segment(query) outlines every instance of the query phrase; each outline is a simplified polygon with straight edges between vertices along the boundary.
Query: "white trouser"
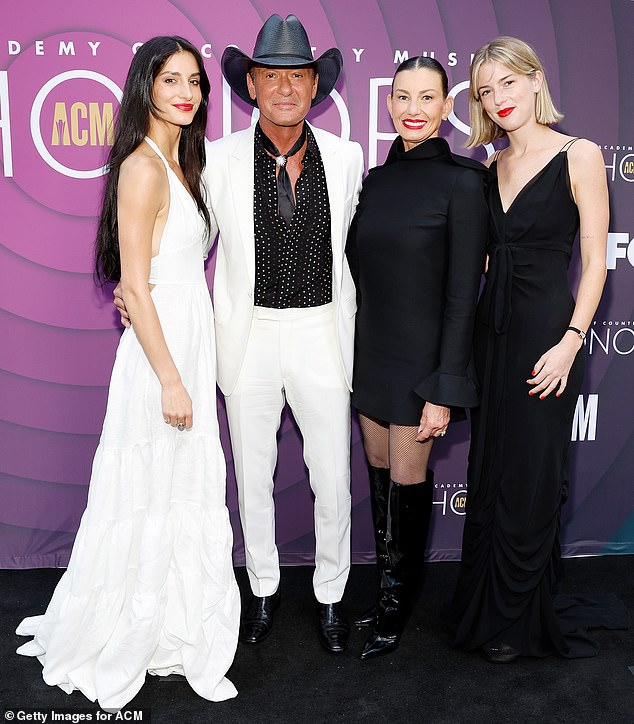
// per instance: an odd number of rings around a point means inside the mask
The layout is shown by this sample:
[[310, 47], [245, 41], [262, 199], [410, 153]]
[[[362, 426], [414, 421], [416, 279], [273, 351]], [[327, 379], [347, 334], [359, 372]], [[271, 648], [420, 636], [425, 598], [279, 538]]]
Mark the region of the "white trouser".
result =
[[239, 507], [245, 545], [246, 565], [253, 593], [257, 596], [272, 595], [278, 588], [280, 576], [278, 552], [275, 541], [275, 511], [273, 497], [273, 478], [277, 457], [277, 434], [284, 405], [287, 400], [303, 438], [304, 460], [309, 471], [310, 485], [315, 497], [314, 512], [316, 547], [313, 583], [316, 598], [321, 604], [341, 601], [350, 566], [350, 400], [337, 349], [333, 303], [321, 307], [283, 310], [256, 307], [245, 357], [235, 391], [225, 398], [238, 488]]

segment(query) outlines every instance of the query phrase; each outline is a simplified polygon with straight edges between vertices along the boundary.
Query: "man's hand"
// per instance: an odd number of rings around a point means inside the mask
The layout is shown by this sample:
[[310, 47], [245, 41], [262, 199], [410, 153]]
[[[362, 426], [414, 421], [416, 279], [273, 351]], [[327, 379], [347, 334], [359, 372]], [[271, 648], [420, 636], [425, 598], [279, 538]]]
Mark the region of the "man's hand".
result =
[[120, 282], [115, 288], [113, 294], [113, 300], [115, 305], [117, 309], [120, 314], [120, 320], [122, 325], [127, 328], [131, 326], [131, 321], [124, 302]]

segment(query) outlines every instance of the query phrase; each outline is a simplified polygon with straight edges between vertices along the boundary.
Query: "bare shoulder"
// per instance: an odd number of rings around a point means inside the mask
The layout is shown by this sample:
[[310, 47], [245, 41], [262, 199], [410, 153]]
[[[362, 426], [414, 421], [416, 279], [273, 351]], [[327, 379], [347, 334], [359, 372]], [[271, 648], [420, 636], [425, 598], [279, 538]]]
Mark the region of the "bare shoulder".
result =
[[584, 138], [580, 138], [571, 144], [568, 150], [568, 156], [571, 167], [577, 167], [590, 168], [598, 165], [603, 167], [604, 163], [601, 151], [597, 144]]
[[595, 200], [603, 198], [607, 204], [607, 178], [604, 159], [601, 151], [597, 144], [579, 137], [569, 148], [567, 152], [569, 174], [574, 198], [578, 205], [584, 203], [589, 199]]
[[162, 180], [166, 180], [166, 173], [164, 165], [160, 158], [150, 149], [145, 146], [145, 144], [141, 144], [122, 163], [120, 169], [120, 181], [125, 180], [130, 180], [136, 183], [144, 183], [157, 184]]
[[575, 192], [581, 191], [585, 188], [596, 188], [607, 183], [603, 156], [597, 144], [583, 138], [580, 138], [569, 147], [567, 154], [569, 172], [572, 185]]
[[121, 163], [119, 175], [119, 197], [123, 195], [138, 202], [143, 199], [152, 199], [157, 201], [160, 206], [164, 201], [163, 197], [167, 195], [169, 186], [166, 171], [162, 161], [146, 144], [142, 144]]

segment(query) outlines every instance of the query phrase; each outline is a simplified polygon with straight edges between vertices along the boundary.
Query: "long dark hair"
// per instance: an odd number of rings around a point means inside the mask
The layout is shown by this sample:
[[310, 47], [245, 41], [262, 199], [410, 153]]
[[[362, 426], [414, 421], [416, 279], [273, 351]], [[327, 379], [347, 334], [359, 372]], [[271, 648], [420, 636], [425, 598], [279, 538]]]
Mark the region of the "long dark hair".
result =
[[201, 177], [205, 162], [204, 143], [210, 85], [200, 53], [190, 42], [179, 36], [158, 36], [147, 41], [139, 49], [133, 59], [127, 77], [115, 126], [114, 142], [107, 161], [109, 172], [106, 179], [102, 208], [95, 245], [95, 272], [98, 282], [119, 281], [121, 274], [117, 220], [117, 190], [121, 164], [140, 144], [148, 133], [151, 115], [158, 117], [158, 112], [153, 99], [153, 88], [155, 79], [171, 56], [180, 52], [190, 52], [196, 60], [200, 73], [200, 85], [202, 100], [191, 124], [182, 128], [179, 145], [179, 162], [192, 195], [210, 233], [210, 219], [201, 188]]
[[[440, 75], [443, 93], [443, 97], [446, 98], [448, 94], [448, 78], [445, 70], [441, 63], [434, 58], [426, 56], [416, 56], [407, 59], [402, 62], [395, 71], [394, 78], [402, 71], [413, 70], [417, 70], [423, 68], [434, 71]], [[394, 88], [394, 80], [392, 81], [392, 93]]]

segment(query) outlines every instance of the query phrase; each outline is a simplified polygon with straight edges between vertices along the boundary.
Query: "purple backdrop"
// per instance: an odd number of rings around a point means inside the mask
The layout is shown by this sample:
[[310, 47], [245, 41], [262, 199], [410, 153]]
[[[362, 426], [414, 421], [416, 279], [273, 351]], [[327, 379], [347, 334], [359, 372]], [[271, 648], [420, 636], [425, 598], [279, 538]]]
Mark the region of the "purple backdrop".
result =
[[[182, 34], [201, 47], [213, 86], [208, 132], [211, 139], [249, 125], [251, 109], [231, 98], [220, 74], [219, 59], [225, 46], [232, 43], [250, 52], [259, 26], [272, 12], [300, 14], [318, 54], [335, 44], [343, 53], [346, 68], [332, 97], [312, 113], [311, 121], [362, 144], [369, 167], [383, 160], [393, 133], [385, 108], [386, 85], [404, 54], [431, 53], [446, 66], [456, 99], [455, 114], [444, 132], [456, 152], [463, 148], [467, 129], [466, 85], [471, 52], [498, 34], [515, 34], [534, 44], [545, 62], [555, 99], [566, 114], [561, 130], [593, 139], [603, 151], [610, 186], [612, 210], [608, 253], [609, 281], [583, 353], [589, 356], [588, 372], [572, 432], [572, 495], [564, 513], [563, 544], [565, 555], [634, 552], [634, 498], [631, 482], [634, 460], [631, 367], [634, 340], [632, 286], [634, 275], [633, 207], [634, 159], [634, 56], [631, 51], [634, 4], [631, 0], [536, 0], [524, 4], [509, 0], [358, 0], [338, 1], [200, 0], [110, 1], [107, 13], [82, 0], [67, 0], [61, 5], [42, 0], [31, 0], [27, 8], [0, 11], [0, 195], [3, 213], [0, 246], [0, 567], [65, 566], [85, 502], [91, 463], [104, 415], [108, 380], [120, 331], [107, 294], [95, 288], [91, 275], [95, 221], [103, 180], [100, 172], [109, 146], [108, 123], [115, 112], [134, 44], [157, 34]], [[296, 563], [313, 560], [312, 505], [297, 432], [290, 416], [283, 417], [276, 485], [279, 545], [283, 562]], [[436, 502], [429, 556], [433, 560], [458, 558], [464, 506], [468, 424], [457, 425], [435, 448]], [[358, 427], [353, 425], [353, 549], [356, 562], [373, 559], [366, 475]], [[228, 502], [234, 523], [236, 564], [244, 561], [223, 401], [219, 398], [221, 429], [228, 460]], [[577, 278], [580, 264], [576, 258], [570, 275]], [[473, 155], [481, 160], [487, 153], [481, 147]]]

